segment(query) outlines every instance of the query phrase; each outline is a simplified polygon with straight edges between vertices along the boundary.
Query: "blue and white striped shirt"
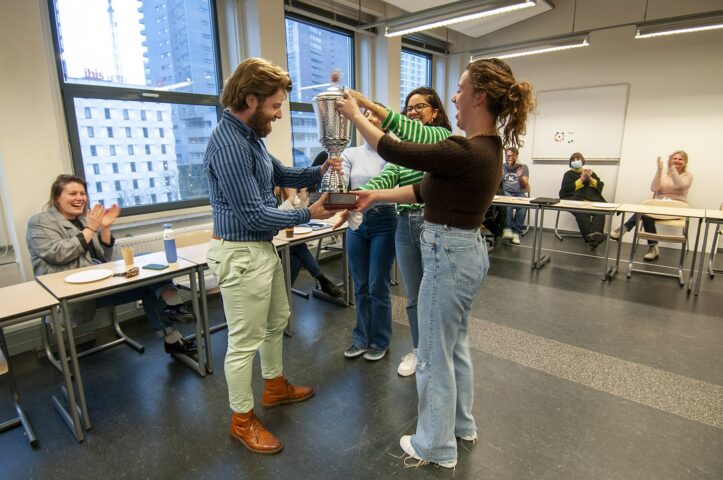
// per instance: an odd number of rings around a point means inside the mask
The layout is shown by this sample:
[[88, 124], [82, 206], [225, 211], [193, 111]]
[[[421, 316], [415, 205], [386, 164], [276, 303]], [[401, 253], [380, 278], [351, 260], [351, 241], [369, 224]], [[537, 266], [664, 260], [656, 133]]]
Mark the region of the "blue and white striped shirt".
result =
[[261, 140], [252, 129], [228, 111], [224, 111], [223, 115], [210, 137], [203, 163], [210, 190], [210, 202], [213, 214], [213, 234], [229, 241], [270, 241], [282, 228], [308, 222], [310, 218], [310, 211], [306, 208], [288, 211], [279, 209], [277, 199], [273, 192], [274, 185], [301, 188], [319, 183], [321, 179], [320, 167], [298, 168], [286, 167], [269, 153]]

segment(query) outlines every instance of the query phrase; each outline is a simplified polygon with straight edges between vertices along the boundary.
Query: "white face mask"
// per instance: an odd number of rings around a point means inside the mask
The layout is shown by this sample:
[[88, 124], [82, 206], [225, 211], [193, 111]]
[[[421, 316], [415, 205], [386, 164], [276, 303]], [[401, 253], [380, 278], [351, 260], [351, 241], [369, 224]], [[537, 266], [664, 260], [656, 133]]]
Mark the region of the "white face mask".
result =
[[583, 164], [584, 163], [580, 160], [574, 160], [570, 163], [570, 167], [573, 169], [578, 169], [582, 168]]

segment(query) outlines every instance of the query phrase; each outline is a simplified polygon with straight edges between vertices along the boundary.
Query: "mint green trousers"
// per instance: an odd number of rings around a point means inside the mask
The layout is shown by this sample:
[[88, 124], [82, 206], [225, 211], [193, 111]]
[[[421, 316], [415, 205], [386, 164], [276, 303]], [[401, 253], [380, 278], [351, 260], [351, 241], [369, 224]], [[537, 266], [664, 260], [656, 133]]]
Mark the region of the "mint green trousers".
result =
[[290, 312], [282, 265], [275, 248], [271, 242], [235, 242], [211, 239], [207, 259], [209, 268], [216, 278], [220, 287], [228, 329], [228, 345], [224, 367], [229, 393], [230, 408], [236, 413], [245, 413], [253, 409], [252, 370], [254, 357], [259, 351], [262, 375], [266, 379], [276, 378], [283, 373], [282, 355], [284, 330], [287, 325]]

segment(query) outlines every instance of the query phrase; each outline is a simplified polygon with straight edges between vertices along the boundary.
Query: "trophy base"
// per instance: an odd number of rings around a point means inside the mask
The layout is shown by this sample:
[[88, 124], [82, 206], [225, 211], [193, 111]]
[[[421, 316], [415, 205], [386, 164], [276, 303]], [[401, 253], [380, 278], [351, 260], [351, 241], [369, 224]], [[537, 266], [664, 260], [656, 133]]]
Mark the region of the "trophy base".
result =
[[[328, 196], [323, 205], [328, 210], [351, 210], [356, 208], [356, 195], [353, 193], [333, 193], [329, 192]], [[313, 203], [319, 200], [323, 193], [315, 192], [310, 194], [309, 201]]]

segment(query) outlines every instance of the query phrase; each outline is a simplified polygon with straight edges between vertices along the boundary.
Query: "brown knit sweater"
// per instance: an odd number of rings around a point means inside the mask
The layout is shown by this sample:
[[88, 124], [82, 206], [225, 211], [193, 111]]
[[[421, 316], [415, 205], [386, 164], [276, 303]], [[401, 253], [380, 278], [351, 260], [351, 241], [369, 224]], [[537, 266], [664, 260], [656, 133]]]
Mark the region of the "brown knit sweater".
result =
[[485, 213], [499, 187], [502, 175], [502, 145], [499, 136], [477, 136], [470, 139], [459, 136], [452, 136], [436, 144], [417, 144], [398, 141], [386, 134], [380, 139], [377, 151], [386, 160], [399, 165], [426, 172], [422, 183], [413, 186], [418, 202], [425, 203], [424, 217], [426, 221], [458, 228], [471, 229], [478, 228], [482, 223]]

